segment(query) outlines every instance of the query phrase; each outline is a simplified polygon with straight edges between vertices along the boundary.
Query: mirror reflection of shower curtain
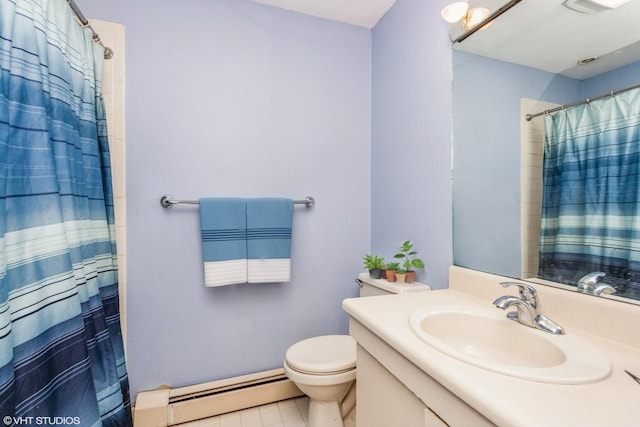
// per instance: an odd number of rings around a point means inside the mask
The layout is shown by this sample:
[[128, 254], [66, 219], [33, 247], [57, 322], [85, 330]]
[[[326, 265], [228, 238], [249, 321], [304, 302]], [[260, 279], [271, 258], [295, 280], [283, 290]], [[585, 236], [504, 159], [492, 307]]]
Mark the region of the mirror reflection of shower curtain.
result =
[[539, 277], [575, 286], [578, 280], [588, 272], [603, 271], [608, 275], [601, 281], [615, 286], [619, 295], [640, 299], [640, 89], [634, 89], [577, 106], [545, 117], [546, 138], [544, 151], [542, 224], [540, 242], [540, 262]]
[[21, 424], [103, 426], [132, 426], [128, 382], [120, 326], [114, 214], [105, 111], [101, 91], [101, 75], [104, 58], [104, 49], [92, 41], [91, 29], [80, 27], [66, 0], [0, 1], [0, 211], [0, 415], [7, 426]]

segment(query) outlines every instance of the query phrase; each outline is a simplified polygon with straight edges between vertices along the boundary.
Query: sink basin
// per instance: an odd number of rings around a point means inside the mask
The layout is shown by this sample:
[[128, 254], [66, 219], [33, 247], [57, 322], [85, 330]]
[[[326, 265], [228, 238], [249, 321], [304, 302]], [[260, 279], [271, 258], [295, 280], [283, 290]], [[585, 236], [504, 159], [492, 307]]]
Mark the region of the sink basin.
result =
[[611, 371], [611, 364], [602, 352], [585, 340], [573, 334], [555, 335], [528, 327], [506, 318], [504, 311], [489, 307], [485, 308], [470, 306], [434, 306], [420, 309], [412, 313], [409, 320], [412, 330], [423, 341], [446, 355], [481, 368], [518, 378], [546, 383], [563, 384], [577, 384], [595, 382], [607, 377]]

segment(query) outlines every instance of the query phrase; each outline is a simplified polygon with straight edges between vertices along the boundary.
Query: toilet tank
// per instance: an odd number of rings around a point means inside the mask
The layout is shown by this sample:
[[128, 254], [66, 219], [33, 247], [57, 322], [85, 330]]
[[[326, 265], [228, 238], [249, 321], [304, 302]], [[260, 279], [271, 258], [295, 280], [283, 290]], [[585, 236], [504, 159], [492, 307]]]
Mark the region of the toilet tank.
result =
[[414, 282], [410, 284], [394, 282], [389, 282], [384, 279], [372, 279], [368, 273], [364, 272], [359, 274], [356, 281], [360, 287], [360, 297], [374, 296], [406, 293], [413, 292], [420, 292], [432, 290], [430, 286], [426, 284], [418, 282]]

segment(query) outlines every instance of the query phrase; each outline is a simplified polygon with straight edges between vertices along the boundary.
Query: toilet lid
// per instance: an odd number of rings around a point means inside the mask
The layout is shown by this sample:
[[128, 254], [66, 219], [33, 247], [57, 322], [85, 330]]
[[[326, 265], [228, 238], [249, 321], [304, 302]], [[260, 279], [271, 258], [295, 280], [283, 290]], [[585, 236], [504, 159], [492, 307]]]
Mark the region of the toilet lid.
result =
[[347, 371], [355, 368], [356, 364], [356, 343], [354, 339], [347, 335], [328, 335], [310, 338], [303, 340], [291, 346], [287, 351], [285, 357], [287, 363], [291, 368], [303, 373], [318, 374], [329, 374]]

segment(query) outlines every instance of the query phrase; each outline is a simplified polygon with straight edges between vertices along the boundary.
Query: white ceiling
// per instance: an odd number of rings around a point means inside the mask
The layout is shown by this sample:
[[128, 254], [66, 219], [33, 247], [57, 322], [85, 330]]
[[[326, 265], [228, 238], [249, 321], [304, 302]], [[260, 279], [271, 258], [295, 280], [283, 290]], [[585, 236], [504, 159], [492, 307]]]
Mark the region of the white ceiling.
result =
[[252, 0], [256, 2], [269, 5], [301, 13], [359, 26], [371, 29], [388, 10], [394, 4], [396, 0]]
[[[565, 0], [522, 0], [485, 30], [478, 32], [461, 43], [457, 44], [453, 48], [505, 61], [528, 66], [581, 79], [585, 79], [636, 61], [640, 60], [640, 0], [632, 0], [619, 8], [592, 15], [577, 12], [564, 6]], [[372, 28], [397, 0], [252, 0], [260, 3], [301, 13], [368, 28]], [[471, 7], [483, 6], [495, 11], [508, 0], [470, 0]], [[577, 66], [577, 60], [594, 55], [600, 59], [587, 65]], [[452, 24], [452, 39], [463, 33], [456, 24]]]

